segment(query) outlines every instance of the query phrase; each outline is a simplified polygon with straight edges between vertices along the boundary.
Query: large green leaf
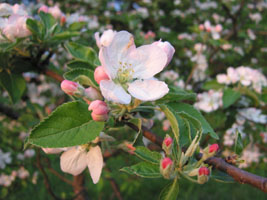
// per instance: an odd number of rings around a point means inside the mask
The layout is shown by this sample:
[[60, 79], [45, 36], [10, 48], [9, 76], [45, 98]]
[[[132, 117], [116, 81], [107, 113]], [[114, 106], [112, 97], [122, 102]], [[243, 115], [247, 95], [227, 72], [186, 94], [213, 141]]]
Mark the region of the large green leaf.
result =
[[196, 94], [187, 92], [182, 89], [178, 87], [175, 87], [169, 86], [169, 91], [167, 95], [166, 95], [162, 98], [156, 101], [156, 103], [175, 102], [185, 100], [190, 100], [195, 101], [196, 97]]
[[73, 32], [65, 31], [60, 33], [55, 34], [52, 38], [53, 41], [57, 41], [57, 42], [61, 40], [67, 40], [73, 37], [78, 36], [81, 34], [78, 32]]
[[78, 82], [83, 85], [90, 86], [97, 88], [97, 84], [98, 85], [94, 79], [94, 72], [92, 70], [81, 68], [77, 68], [65, 73], [64, 76], [65, 79], [73, 81]]
[[65, 45], [65, 46], [71, 55], [76, 58], [83, 61], [88, 62], [93, 65], [95, 65], [95, 61], [97, 60], [97, 55], [95, 51], [90, 47], [85, 46], [74, 42], [70, 42]]
[[224, 90], [223, 95], [223, 108], [227, 108], [236, 102], [240, 97], [241, 96], [240, 92], [234, 90], [229, 88], [228, 88]]
[[94, 70], [95, 68], [96, 67], [87, 62], [78, 60], [73, 60], [71, 61], [68, 63], [67, 62], [67, 66], [71, 69], [82, 68]]
[[213, 80], [205, 82], [202, 88], [205, 90], [209, 90], [212, 89], [216, 90], [220, 89], [224, 87], [225, 86], [219, 83], [215, 80]]
[[157, 164], [159, 166], [160, 161], [162, 157], [160, 153], [156, 152], [153, 152], [148, 149], [145, 147], [140, 146], [135, 148], [137, 149], [134, 152], [137, 156], [145, 161], [149, 162], [153, 164]]
[[6, 72], [8, 71], [3, 71], [1, 72], [0, 73], [0, 83], [3, 88], [7, 91], [10, 97], [12, 102], [15, 103], [20, 99], [24, 92], [26, 88], [26, 83], [22, 75], [17, 74], [13, 74]]
[[165, 186], [161, 192], [159, 198], [161, 200], [176, 200], [179, 192], [179, 188], [178, 179], [177, 177], [173, 182]]
[[200, 122], [203, 129], [203, 133], [209, 133], [213, 138], [218, 139], [218, 137], [217, 135], [209, 124], [200, 112], [191, 105], [184, 103], [177, 102], [175, 103], [168, 103], [165, 105], [169, 107], [168, 108], [176, 112], [184, 112], [192, 116], [198, 120]]
[[58, 23], [56, 19], [49, 13], [45, 13], [41, 11], [39, 14], [41, 20], [45, 28], [46, 34], [53, 34], [55, 31], [57, 27]]
[[145, 162], [141, 162], [137, 164], [129, 167], [125, 167], [119, 170], [125, 172], [132, 175], [136, 175], [145, 178], [158, 178], [162, 177], [159, 170], [159, 165], [155, 165], [150, 163]]
[[26, 22], [27, 28], [32, 32], [33, 36], [35, 36], [40, 39], [42, 39], [42, 34], [43, 26], [39, 23], [37, 22], [39, 21], [29, 18], [28, 18]]
[[102, 130], [104, 126], [104, 122], [97, 122], [92, 120], [90, 113], [88, 110], [88, 105], [78, 101], [66, 103], [60, 106], [49, 116], [33, 129], [29, 137], [28, 142], [34, 145], [45, 147], [54, 148], [74, 146], [84, 144], [89, 142], [95, 139], [99, 134]]

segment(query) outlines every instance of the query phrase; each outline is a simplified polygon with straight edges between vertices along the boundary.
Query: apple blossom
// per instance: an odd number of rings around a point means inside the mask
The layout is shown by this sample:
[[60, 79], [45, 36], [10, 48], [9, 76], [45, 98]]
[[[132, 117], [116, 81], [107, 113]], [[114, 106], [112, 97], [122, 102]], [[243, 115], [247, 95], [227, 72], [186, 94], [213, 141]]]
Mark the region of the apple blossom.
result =
[[1, 3], [0, 6], [0, 16], [8, 16], [13, 14], [13, 10], [11, 5], [6, 3]]
[[122, 104], [129, 104], [131, 101], [131, 95], [136, 98], [143, 101], [150, 101], [157, 100], [169, 92], [168, 86], [164, 82], [152, 79], [154, 75], [162, 71], [166, 64], [167, 60], [167, 55], [162, 49], [155, 45], [146, 45], [136, 48], [134, 43], [133, 36], [126, 31], [121, 31], [116, 33], [110, 45], [106, 47], [103, 46], [100, 50], [99, 54], [99, 58], [104, 69], [111, 80], [102, 80], [100, 83], [100, 87], [102, 94], [106, 100]]
[[94, 78], [97, 83], [100, 84], [101, 81], [104, 80], [109, 80], [109, 77], [106, 73], [103, 67], [101, 66], [99, 66], [95, 69], [94, 74]]
[[101, 174], [103, 166], [103, 158], [101, 150], [102, 149], [98, 146], [91, 146], [89, 150], [89, 152], [84, 146], [81, 146], [77, 147], [73, 147], [63, 153], [60, 158], [60, 162], [61, 170], [64, 172], [69, 173], [75, 176], [80, 174], [87, 166], [90, 174], [94, 184], [95, 184], [99, 181]]
[[4, 28], [3, 29], [3, 33], [8, 39], [13, 41], [17, 38], [27, 37], [27, 36], [31, 35], [31, 33], [27, 28], [26, 21], [28, 18], [27, 16], [23, 16], [17, 15], [14, 14], [9, 17], [7, 22], [6, 23]]

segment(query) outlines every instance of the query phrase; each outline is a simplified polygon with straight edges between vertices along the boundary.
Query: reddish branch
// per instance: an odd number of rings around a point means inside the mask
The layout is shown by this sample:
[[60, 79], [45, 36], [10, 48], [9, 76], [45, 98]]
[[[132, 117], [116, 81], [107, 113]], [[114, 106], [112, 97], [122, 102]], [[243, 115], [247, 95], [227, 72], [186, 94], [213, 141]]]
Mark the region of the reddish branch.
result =
[[[221, 158], [213, 157], [212, 157], [208, 159], [204, 162], [214, 167], [219, 170], [224, 172], [231, 176], [233, 179], [242, 184], [249, 184], [261, 190], [266, 193], [267, 193], [267, 178], [258, 176], [245, 171], [227, 163], [226, 161]], [[163, 141], [160, 137], [143, 127], [143, 135], [152, 142], [157, 144], [161, 146]], [[133, 124], [126, 124], [130, 127], [138, 131], [138, 127], [137, 127]], [[197, 157], [201, 157], [201, 154], [200, 156]]]

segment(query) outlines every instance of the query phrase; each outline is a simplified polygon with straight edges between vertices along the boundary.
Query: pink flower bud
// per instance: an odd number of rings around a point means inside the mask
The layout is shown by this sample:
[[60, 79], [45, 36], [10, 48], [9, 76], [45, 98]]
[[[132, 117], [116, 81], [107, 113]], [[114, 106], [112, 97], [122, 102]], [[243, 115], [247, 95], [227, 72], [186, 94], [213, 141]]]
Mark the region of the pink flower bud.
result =
[[60, 24], [63, 25], [66, 23], [66, 18], [63, 14], [60, 19]]
[[58, 6], [53, 6], [55, 7], [50, 7], [48, 10], [49, 13], [56, 19], [60, 19], [63, 14], [61, 11]]
[[199, 26], [199, 30], [203, 31], [205, 28], [203, 24], [200, 24]]
[[85, 95], [86, 96], [84, 97], [90, 101], [98, 100], [102, 100], [103, 98], [100, 92], [96, 89], [92, 87], [88, 87], [90, 88], [86, 88], [84, 91]]
[[38, 9], [38, 13], [42, 12], [40, 11], [47, 13], [48, 13], [49, 8], [45, 5], [43, 5]]
[[167, 147], [168, 147], [173, 143], [173, 139], [170, 137], [166, 137], [163, 142], [166, 146]]
[[199, 176], [206, 175], [204, 176], [209, 176], [210, 172], [208, 168], [206, 167], [201, 167], [198, 172]]
[[161, 161], [161, 165], [163, 169], [167, 168], [167, 167], [172, 165], [173, 162], [170, 158], [166, 157]]
[[167, 57], [167, 62], [165, 66], [167, 66], [170, 62], [175, 52], [175, 50], [173, 46], [168, 42], [166, 41], [167, 42], [162, 42], [160, 41], [162, 40], [158, 41], [151, 44], [158, 46], [159, 47], [166, 53]]
[[104, 114], [100, 115], [96, 114], [93, 112], [91, 114], [93, 120], [96, 121], [106, 121], [108, 118], [108, 114]]
[[101, 81], [104, 80], [109, 80], [109, 77], [106, 73], [103, 67], [102, 66], [98, 66], [95, 70], [94, 72], [94, 76], [95, 80], [99, 85]]
[[61, 82], [61, 88], [66, 94], [70, 95], [74, 95], [75, 93], [76, 91], [77, 93], [79, 84], [75, 82], [67, 80], [65, 80]]
[[215, 31], [217, 32], [221, 32], [222, 30], [223, 29], [221, 24], [219, 24], [215, 26]]
[[209, 148], [209, 153], [217, 152], [219, 149], [219, 145], [217, 144], [212, 144]]

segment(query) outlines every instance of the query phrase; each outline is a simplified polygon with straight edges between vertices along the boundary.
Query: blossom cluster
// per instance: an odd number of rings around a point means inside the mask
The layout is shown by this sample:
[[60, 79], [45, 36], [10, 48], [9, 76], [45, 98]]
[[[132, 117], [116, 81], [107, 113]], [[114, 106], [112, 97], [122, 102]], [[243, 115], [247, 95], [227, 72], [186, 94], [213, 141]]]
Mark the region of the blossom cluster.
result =
[[262, 88], [267, 86], [267, 80], [265, 76], [259, 71], [248, 67], [241, 66], [236, 68], [229, 67], [227, 70], [227, 74], [218, 74], [217, 76], [217, 80], [219, 83], [228, 85], [233, 84], [239, 83], [244, 86], [252, 86], [252, 87], [256, 92], [261, 93], [262, 89]]

